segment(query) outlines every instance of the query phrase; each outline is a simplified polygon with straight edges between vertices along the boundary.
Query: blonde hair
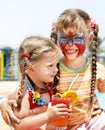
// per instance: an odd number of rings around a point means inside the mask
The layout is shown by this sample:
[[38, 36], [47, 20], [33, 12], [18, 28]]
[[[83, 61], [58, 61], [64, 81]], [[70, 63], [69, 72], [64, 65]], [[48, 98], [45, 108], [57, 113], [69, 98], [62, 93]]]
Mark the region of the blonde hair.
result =
[[39, 36], [31, 36], [33, 37], [29, 37], [25, 39], [24, 40], [21, 45], [18, 52], [18, 59], [20, 67], [21, 73], [23, 69], [22, 67], [21, 69], [21, 63], [23, 63], [23, 59], [27, 57], [22, 57], [22, 54], [25, 53], [29, 53], [30, 55], [29, 61], [30, 63], [34, 61], [35, 62], [36, 62], [41, 59], [44, 54], [45, 53], [51, 51], [57, 52], [56, 51], [59, 53], [60, 50], [59, 49], [51, 40], [45, 37]]
[[[51, 40], [45, 37], [39, 36], [31, 36], [33, 37], [29, 37], [23, 40], [22, 44], [20, 46], [18, 53], [18, 60], [21, 74], [22, 78], [21, 80], [20, 89], [21, 93], [23, 92], [24, 86], [25, 76], [27, 76], [27, 73], [26, 75], [25, 71], [27, 68], [27, 66], [28, 64], [33, 62], [34, 63], [39, 62], [37, 61], [41, 60], [42, 57], [43, 59], [43, 55], [48, 52], [52, 51], [53, 52], [58, 53], [58, 59], [60, 59], [60, 53], [61, 55], [59, 47]], [[18, 97], [17, 104], [18, 102], [18, 108], [17, 110], [19, 111], [21, 107], [21, 103], [22, 97], [20, 97], [22, 96]], [[23, 56], [23, 54], [28, 54], [29, 56], [30, 57], [26, 56]]]
[[[58, 31], [62, 32], [62, 31], [67, 29], [67, 28], [71, 27], [74, 29], [72, 30], [76, 32], [79, 31], [80, 29], [83, 30], [84, 30], [84, 26], [86, 28], [87, 26], [88, 29], [88, 26], [86, 25], [89, 25], [84, 23], [86, 22], [87, 23], [91, 22], [90, 21], [89, 15], [83, 11], [79, 9], [68, 9], [64, 11], [62, 12], [64, 13], [61, 13], [57, 20], [56, 27], [56, 32], [60, 32]], [[84, 20], [83, 18], [84, 16]], [[84, 21], [85, 18], [85, 22]]]

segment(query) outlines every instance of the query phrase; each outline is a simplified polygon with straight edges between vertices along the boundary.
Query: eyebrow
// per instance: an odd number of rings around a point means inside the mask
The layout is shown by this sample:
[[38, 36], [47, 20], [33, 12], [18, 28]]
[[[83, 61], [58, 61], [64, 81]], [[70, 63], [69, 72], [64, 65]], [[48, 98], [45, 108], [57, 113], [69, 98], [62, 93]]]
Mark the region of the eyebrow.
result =
[[59, 37], [71, 37], [80, 36], [78, 37], [82, 36], [81, 37], [85, 34], [82, 32], [78, 33], [76, 33], [73, 35], [72, 36], [66, 35], [63, 33], [61, 33]]
[[84, 33], [80, 33], [79, 35], [78, 33], [73, 36], [80, 36], [78, 37], [82, 36], [81, 37], [85, 34]]

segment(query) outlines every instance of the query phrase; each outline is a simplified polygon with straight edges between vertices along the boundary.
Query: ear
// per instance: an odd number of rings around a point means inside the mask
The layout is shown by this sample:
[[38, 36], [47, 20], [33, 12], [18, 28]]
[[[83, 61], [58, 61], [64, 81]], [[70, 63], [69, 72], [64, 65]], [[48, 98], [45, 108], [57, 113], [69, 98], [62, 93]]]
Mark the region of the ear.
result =
[[27, 71], [32, 71], [33, 73], [33, 67], [31, 63], [29, 63], [27, 67]]

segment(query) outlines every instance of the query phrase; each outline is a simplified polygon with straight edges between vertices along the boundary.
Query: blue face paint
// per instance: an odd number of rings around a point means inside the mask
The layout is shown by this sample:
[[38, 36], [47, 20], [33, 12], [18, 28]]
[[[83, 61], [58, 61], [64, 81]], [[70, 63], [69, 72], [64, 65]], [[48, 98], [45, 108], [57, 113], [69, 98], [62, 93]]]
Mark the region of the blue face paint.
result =
[[73, 37], [68, 36], [62, 33], [60, 33], [59, 37], [58, 35], [58, 40], [59, 44], [65, 44], [63, 43], [69, 44], [71, 42], [73, 44], [85, 44], [86, 39], [84, 34], [82, 33], [77, 34], [73, 35]]

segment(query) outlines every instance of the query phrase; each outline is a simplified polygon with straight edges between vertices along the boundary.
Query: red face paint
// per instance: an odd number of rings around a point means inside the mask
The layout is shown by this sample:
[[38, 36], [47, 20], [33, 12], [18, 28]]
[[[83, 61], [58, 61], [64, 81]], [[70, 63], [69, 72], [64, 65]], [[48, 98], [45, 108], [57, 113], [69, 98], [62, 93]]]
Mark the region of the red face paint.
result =
[[78, 48], [79, 49], [78, 56], [82, 55], [85, 51], [86, 47], [86, 45], [84, 44], [75, 44]]
[[[82, 55], [85, 51], [86, 47], [85, 44], [75, 44], [78, 48], [79, 49], [78, 56]], [[63, 54], [65, 55], [65, 46], [68, 44], [64, 43], [60, 45], [61, 49]]]
[[64, 53], [65, 55], [64, 51], [65, 53], [64, 49], [65, 51], [65, 46], [68, 44], [64, 43], [60, 45], [63, 55]]

